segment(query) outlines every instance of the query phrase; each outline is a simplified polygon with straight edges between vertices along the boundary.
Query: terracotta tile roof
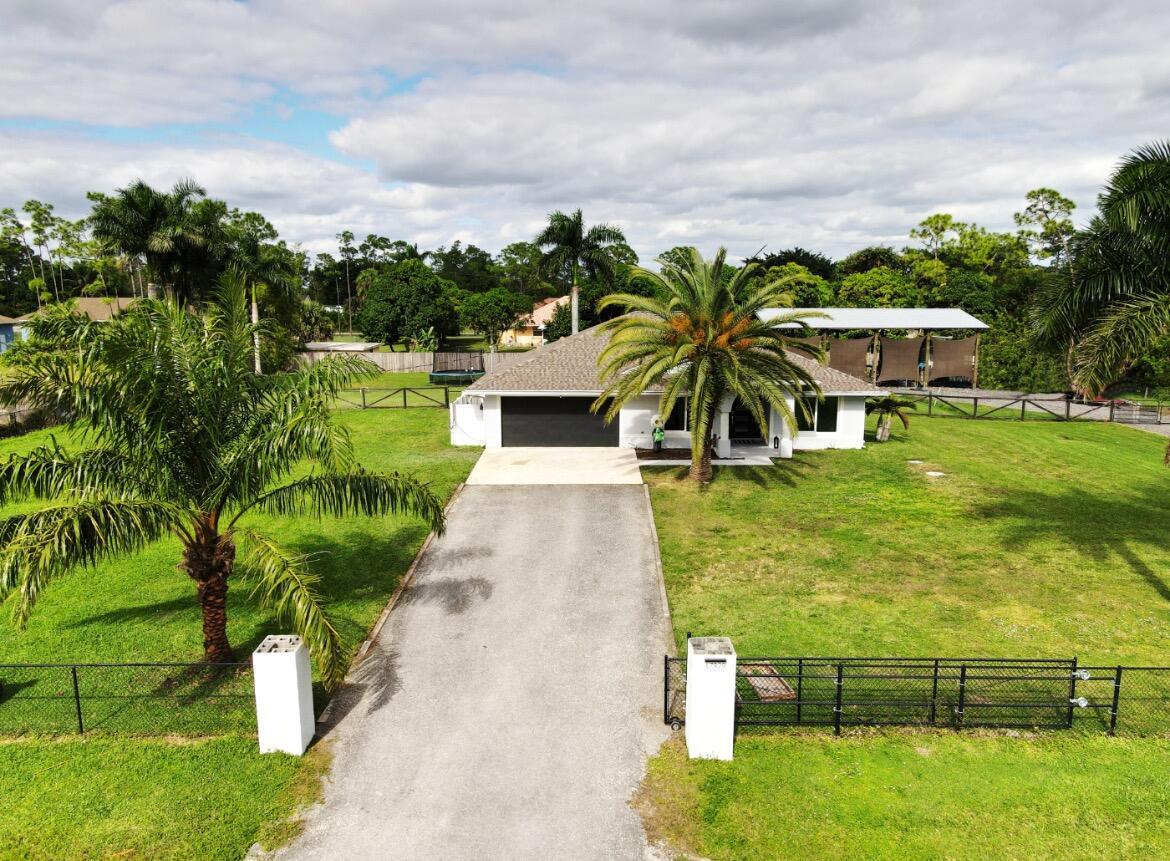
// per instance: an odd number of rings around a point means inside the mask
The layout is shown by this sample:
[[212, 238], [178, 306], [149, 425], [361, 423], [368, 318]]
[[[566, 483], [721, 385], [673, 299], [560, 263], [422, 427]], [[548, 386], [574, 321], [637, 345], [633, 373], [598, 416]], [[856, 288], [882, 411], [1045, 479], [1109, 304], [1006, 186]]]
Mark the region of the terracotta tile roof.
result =
[[[506, 367], [486, 375], [467, 388], [467, 392], [531, 392], [554, 391], [598, 393], [603, 389], [599, 375], [597, 360], [609, 337], [596, 326], [538, 348]], [[818, 383], [824, 393], [851, 392], [874, 394], [884, 391], [863, 380], [821, 364], [806, 356], [790, 353], [790, 358], [809, 373]]]
[[523, 325], [531, 326], [544, 327], [550, 324], [558, 307], [569, 304], [570, 296], [561, 296], [563, 297], [547, 298], [542, 300], [535, 305], [533, 310], [526, 320]]

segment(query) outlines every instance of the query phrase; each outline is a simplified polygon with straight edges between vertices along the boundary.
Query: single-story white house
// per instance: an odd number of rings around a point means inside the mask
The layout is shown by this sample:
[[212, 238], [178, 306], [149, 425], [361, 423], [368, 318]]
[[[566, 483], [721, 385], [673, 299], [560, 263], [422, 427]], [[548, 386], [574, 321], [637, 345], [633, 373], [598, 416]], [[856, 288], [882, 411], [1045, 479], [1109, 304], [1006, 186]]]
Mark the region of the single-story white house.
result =
[[[591, 446], [652, 447], [651, 431], [658, 407], [658, 396], [650, 392], [624, 407], [616, 420], [606, 425], [602, 416], [590, 412], [590, 406], [602, 390], [597, 360], [609, 336], [595, 327], [556, 341], [474, 382], [450, 408], [450, 429], [452, 445], [507, 446]], [[862, 448], [864, 444], [865, 400], [885, 392], [860, 379], [828, 367], [802, 355], [791, 354], [793, 361], [803, 366], [817, 382], [825, 398], [819, 402], [810, 394], [811, 421], [801, 418], [795, 438], [777, 412], [771, 409], [767, 428], [760, 428], [750, 413], [732, 398], [722, 405], [717, 422], [716, 456], [730, 457], [732, 445], [777, 451], [783, 456], [793, 449]], [[687, 403], [681, 398], [665, 423], [667, 448], [689, 448]]]

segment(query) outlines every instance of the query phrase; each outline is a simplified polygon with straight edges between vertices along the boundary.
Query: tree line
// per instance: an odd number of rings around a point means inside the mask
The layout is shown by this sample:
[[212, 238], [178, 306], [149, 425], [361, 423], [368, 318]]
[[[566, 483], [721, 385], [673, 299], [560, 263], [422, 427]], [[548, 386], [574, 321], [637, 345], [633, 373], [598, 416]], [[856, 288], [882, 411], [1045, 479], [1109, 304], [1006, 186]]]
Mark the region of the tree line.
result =
[[[230, 207], [187, 180], [164, 192], [139, 181], [111, 194], [90, 193], [91, 214], [77, 222], [57, 217], [51, 204], [31, 199], [20, 210], [0, 209], [0, 312], [12, 317], [73, 296], [144, 296], [155, 287], [189, 303], [205, 302], [225, 271], [240, 272], [273, 333], [264, 344], [264, 365], [271, 368], [287, 366], [294, 348], [343, 328], [402, 349], [435, 349], [451, 336], [470, 329], [493, 343], [544, 298], [570, 295], [573, 301], [559, 307], [545, 334], [550, 341], [618, 314], [602, 300], [613, 293], [651, 296], [654, 283], [637, 275], [639, 259], [619, 227], [586, 223], [581, 211], [553, 212], [537, 237], [507, 245], [497, 253], [458, 241], [432, 249], [371, 233], [359, 241], [350, 230], [337, 233], [338, 252], [310, 255], [284, 241], [263, 215]], [[1170, 288], [1167, 216], [1170, 143], [1155, 143], [1134, 151], [1120, 165], [1101, 196], [1098, 212], [1081, 231], [1073, 226], [1074, 203], [1052, 188], [1028, 191], [1010, 231], [994, 231], [941, 212], [932, 214], [908, 231], [906, 244], [863, 247], [839, 259], [799, 246], [762, 251], [722, 270], [729, 279], [749, 264], [758, 277], [783, 278], [793, 306], [959, 307], [989, 323], [981, 347], [980, 380], [989, 387], [1035, 391], [1076, 389], [1098, 393], [1116, 382], [1170, 388]], [[656, 257], [660, 265], [689, 260], [689, 249], [675, 246]]]

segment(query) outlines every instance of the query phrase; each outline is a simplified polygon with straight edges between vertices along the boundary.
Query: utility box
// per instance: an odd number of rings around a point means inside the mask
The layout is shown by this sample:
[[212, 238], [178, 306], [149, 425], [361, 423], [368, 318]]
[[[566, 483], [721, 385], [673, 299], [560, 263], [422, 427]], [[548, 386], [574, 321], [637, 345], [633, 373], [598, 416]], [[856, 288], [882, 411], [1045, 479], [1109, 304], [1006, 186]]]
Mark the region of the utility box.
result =
[[737, 656], [730, 639], [723, 637], [701, 637], [688, 639], [687, 650], [686, 711], [685, 736], [690, 758], [732, 760], [734, 748]]
[[254, 650], [252, 658], [260, 753], [282, 752], [300, 756], [304, 753], [313, 737], [315, 730], [310, 660], [308, 650], [298, 635], [270, 635]]

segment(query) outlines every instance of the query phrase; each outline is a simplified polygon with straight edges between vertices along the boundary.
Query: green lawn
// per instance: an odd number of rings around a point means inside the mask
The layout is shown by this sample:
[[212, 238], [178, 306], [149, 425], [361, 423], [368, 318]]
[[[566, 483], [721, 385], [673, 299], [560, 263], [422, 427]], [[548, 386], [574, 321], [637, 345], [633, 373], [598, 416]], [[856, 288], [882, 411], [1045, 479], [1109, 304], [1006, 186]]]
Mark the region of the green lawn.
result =
[[[3, 742], [0, 752], [0, 859], [69, 857], [168, 858], [239, 858], [260, 833], [261, 824], [288, 815], [295, 805], [296, 785], [324, 754], [301, 760], [276, 755], [259, 757], [253, 737], [229, 737], [197, 742], [105, 737], [23, 738]], [[47, 590], [23, 633], [0, 618], [0, 663], [52, 661], [96, 662], [196, 660], [201, 656], [200, 616], [191, 582], [175, 570], [180, 550], [174, 541], [163, 541], [135, 557], [62, 579]], [[321, 590], [349, 648], [356, 649], [425, 538], [426, 528], [413, 518], [300, 520], [257, 516], [253, 521], [296, 551], [314, 555], [314, 568], [323, 575]], [[448, 446], [447, 411], [440, 409], [342, 411], [337, 419], [350, 429], [361, 463], [374, 470], [401, 469], [426, 478], [444, 498], [466, 476], [479, 451]], [[242, 660], [266, 634], [282, 630], [239, 585], [229, 595], [229, 635]], [[47, 440], [48, 431], [0, 441], [0, 453], [24, 451]]]
[[[1079, 657], [1082, 663], [1167, 663], [1170, 626], [1170, 509], [1162, 438], [1143, 431], [1095, 423], [1001, 422], [919, 417], [888, 443], [857, 451], [803, 453], [773, 469], [718, 468], [711, 487], [699, 491], [676, 469], [648, 472], [676, 638], [682, 648], [687, 633], [731, 636], [740, 655], [850, 655]], [[1170, 761], [1170, 740], [1058, 733], [1017, 737], [944, 731], [853, 731], [838, 739], [819, 731], [774, 730], [741, 735], [734, 763], [689, 763], [675, 742], [652, 760], [642, 802], [652, 827], [681, 847], [710, 858], [1158, 858], [1170, 851], [1170, 789], [1163, 778]]]
[[719, 468], [709, 490], [699, 491], [677, 469], [648, 471], [676, 635], [681, 648], [686, 632], [732, 636], [741, 655], [967, 655], [1080, 658], [1083, 663], [1164, 663], [1170, 644], [1170, 516], [1166, 493], [1170, 473], [1161, 463], [1164, 439], [1144, 431], [1095, 423], [1019, 423], [915, 417], [911, 430], [861, 451], [803, 452], [776, 468]]

